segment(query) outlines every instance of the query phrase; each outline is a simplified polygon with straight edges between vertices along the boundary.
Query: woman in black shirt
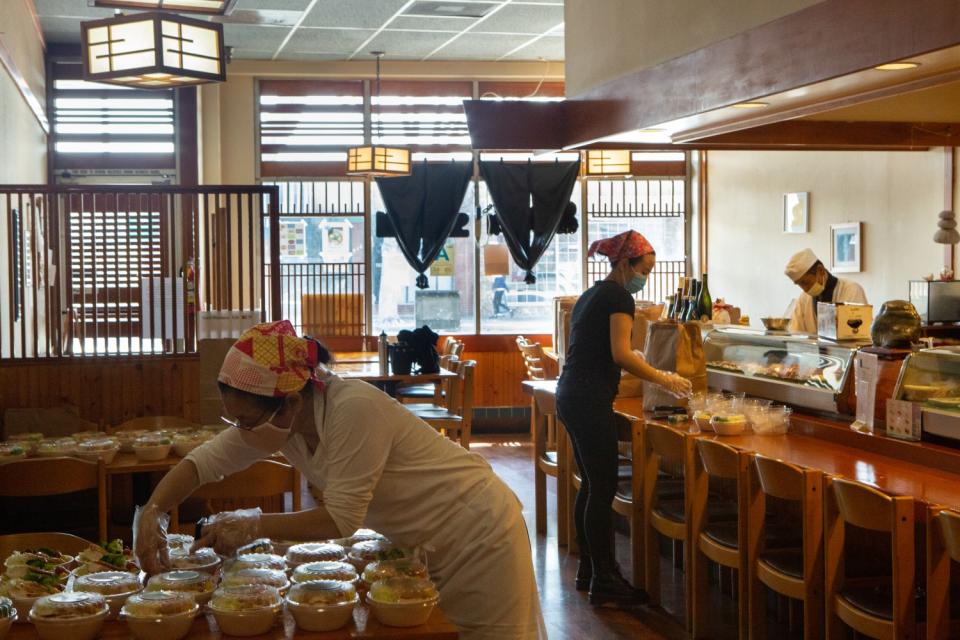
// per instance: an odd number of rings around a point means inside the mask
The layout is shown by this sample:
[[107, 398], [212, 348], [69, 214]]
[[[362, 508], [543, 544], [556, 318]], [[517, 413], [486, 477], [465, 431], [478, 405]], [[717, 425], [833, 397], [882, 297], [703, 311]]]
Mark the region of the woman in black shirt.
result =
[[557, 411], [570, 436], [582, 481], [576, 500], [574, 517], [581, 556], [577, 577], [577, 590], [588, 590], [591, 604], [636, 604], [646, 601], [646, 593], [632, 587], [621, 575], [615, 561], [612, 538], [610, 509], [617, 488], [618, 472], [617, 433], [613, 405], [623, 369], [640, 378], [657, 384], [678, 396], [690, 394], [691, 383], [679, 375], [654, 369], [630, 347], [635, 305], [633, 295], [643, 288], [656, 260], [653, 246], [640, 234], [633, 230], [591, 244], [589, 255], [599, 253], [609, 258], [612, 270], [605, 280], [599, 281], [579, 298], [572, 311], [570, 332], [564, 366], [557, 388]]

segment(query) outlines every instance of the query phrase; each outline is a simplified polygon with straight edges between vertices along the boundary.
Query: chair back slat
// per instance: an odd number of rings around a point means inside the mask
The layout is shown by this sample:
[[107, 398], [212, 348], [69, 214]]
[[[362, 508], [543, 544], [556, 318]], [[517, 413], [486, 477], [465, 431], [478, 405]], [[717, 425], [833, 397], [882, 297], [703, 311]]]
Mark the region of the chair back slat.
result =
[[840, 516], [844, 521], [859, 527], [876, 531], [891, 532], [893, 525], [893, 500], [890, 496], [861, 483], [834, 477], [831, 484]]
[[684, 468], [685, 445], [684, 434], [668, 427], [653, 423], [649, 423], [646, 427], [646, 438], [650, 450], [658, 456], [662, 466], [677, 469]]
[[804, 470], [800, 467], [778, 460], [755, 454], [754, 463], [761, 489], [764, 493], [784, 500], [799, 501], [803, 500], [805, 496]]
[[949, 556], [956, 562], [960, 562], [960, 513], [950, 510], [943, 510], [938, 514], [938, 518], [940, 525], [945, 548]]
[[23, 497], [57, 495], [99, 488], [99, 463], [68, 457], [53, 457], [28, 459], [11, 462], [0, 466], [0, 497]]
[[728, 479], [737, 480], [739, 476], [739, 454], [737, 450], [729, 446], [716, 441], [704, 439], [698, 439], [696, 443], [700, 459], [707, 474], [714, 477]]

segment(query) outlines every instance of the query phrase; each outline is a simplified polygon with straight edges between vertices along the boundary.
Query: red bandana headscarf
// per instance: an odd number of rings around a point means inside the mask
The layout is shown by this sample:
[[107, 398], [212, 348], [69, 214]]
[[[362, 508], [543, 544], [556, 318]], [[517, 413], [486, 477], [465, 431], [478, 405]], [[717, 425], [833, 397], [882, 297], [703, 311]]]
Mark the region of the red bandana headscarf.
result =
[[219, 373], [218, 380], [233, 388], [261, 396], [281, 397], [289, 393], [300, 391], [310, 381], [322, 385], [313, 371], [318, 364], [318, 344], [311, 340], [298, 337], [291, 323], [286, 320], [271, 323], [259, 324], [246, 331], [230, 348]]
[[643, 235], [633, 230], [629, 230], [613, 237], [596, 241], [591, 244], [588, 251], [588, 258], [597, 253], [607, 257], [614, 262], [624, 259], [630, 259], [644, 256], [655, 252], [653, 247]]

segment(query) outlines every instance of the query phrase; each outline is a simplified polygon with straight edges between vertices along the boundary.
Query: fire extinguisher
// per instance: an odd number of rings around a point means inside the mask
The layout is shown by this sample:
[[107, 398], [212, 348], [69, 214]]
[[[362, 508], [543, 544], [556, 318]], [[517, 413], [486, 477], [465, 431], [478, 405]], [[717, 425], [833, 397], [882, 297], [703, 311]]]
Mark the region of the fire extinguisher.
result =
[[196, 309], [196, 272], [194, 258], [189, 258], [182, 270], [182, 273], [185, 283], [187, 310], [187, 314], [194, 314]]

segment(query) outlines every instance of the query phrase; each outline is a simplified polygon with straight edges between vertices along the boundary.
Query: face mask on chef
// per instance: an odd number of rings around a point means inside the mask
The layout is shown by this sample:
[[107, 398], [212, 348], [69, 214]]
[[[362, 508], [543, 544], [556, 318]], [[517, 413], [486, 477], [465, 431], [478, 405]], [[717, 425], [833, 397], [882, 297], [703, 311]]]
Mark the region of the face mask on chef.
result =
[[651, 253], [636, 259], [625, 261], [625, 271], [624, 286], [631, 295], [640, 292], [645, 286], [649, 274], [652, 270], [655, 263], [655, 254]]
[[822, 294], [825, 289], [828, 277], [828, 273], [822, 264], [818, 263], [796, 283], [806, 292], [806, 293], [815, 298]]

